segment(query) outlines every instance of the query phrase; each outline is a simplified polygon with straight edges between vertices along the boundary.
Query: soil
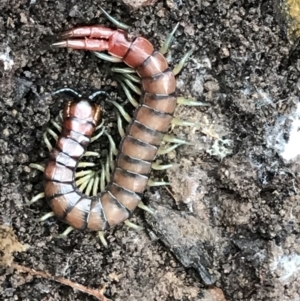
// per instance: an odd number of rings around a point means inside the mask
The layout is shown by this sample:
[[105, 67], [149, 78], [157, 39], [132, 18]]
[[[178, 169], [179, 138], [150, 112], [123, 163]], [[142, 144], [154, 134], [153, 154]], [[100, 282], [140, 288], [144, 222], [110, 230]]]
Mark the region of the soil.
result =
[[[297, 43], [286, 38], [285, 29], [276, 1], [233, 0], [221, 1], [157, 1], [154, 5], [133, 9], [118, 1], [83, 0], [55, 1], [2, 0], [0, 4], [0, 190], [0, 215], [2, 224], [10, 227], [26, 251], [14, 253], [14, 263], [65, 278], [91, 288], [100, 288], [106, 283], [106, 296], [115, 301], [232, 300], [237, 301], [300, 300], [300, 212], [299, 179], [300, 175], [299, 142], [300, 109], [299, 102], [299, 79], [300, 63]], [[56, 237], [66, 229], [66, 225], [52, 218], [41, 224], [36, 220], [50, 210], [42, 200], [29, 207], [25, 203], [42, 190], [42, 173], [29, 167], [30, 163], [45, 162], [49, 153], [43, 141], [44, 132], [63, 107], [67, 98], [46, 96], [58, 88], [69, 87], [86, 94], [101, 88], [125, 99], [124, 93], [109, 71], [112, 65], [95, 57], [89, 52], [49, 48], [50, 42], [66, 29], [85, 24], [104, 24], [112, 26], [99, 9], [100, 5], [117, 19], [131, 26], [130, 32], [148, 38], [158, 49], [176, 23], [180, 23], [167, 57], [171, 65], [178, 63], [185, 53], [193, 47], [194, 52], [177, 79], [178, 95], [209, 103], [209, 107], [178, 106], [176, 117], [194, 122], [194, 127], [175, 127], [171, 133], [194, 144], [182, 146], [163, 157], [164, 162], [175, 164], [167, 173], [155, 172], [154, 177], [168, 179], [170, 186], [151, 188], [145, 194], [145, 202], [157, 213], [153, 216], [138, 209], [130, 220], [146, 228], [138, 232], [122, 225], [107, 233], [108, 249], [104, 248], [94, 233], [74, 231], [64, 239]], [[31, 277], [10, 267], [2, 267], [0, 271], [0, 294], [3, 300], [96, 300], [94, 297], [44, 278]], [[107, 119], [115, 125], [115, 117], [107, 108]]]

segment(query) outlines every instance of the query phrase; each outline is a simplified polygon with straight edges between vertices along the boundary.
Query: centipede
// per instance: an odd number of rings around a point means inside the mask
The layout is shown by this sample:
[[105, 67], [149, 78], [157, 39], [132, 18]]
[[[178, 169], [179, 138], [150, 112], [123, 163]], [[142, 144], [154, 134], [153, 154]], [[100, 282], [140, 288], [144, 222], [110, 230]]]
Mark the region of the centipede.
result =
[[[156, 156], [166, 153], [182, 144], [190, 144], [186, 141], [167, 135], [171, 125], [191, 126], [195, 123], [174, 119], [174, 112], [178, 104], [194, 106], [207, 105], [198, 101], [178, 97], [176, 93], [176, 76], [181, 70], [191, 51], [186, 54], [178, 65], [172, 71], [165, 56], [177, 26], [172, 32], [160, 50], [156, 51], [152, 43], [144, 37], [129, 38], [124, 25], [113, 18], [101, 8], [102, 12], [119, 28], [113, 29], [101, 25], [85, 26], [68, 30], [61, 35], [61, 40], [52, 44], [52, 48], [67, 48], [92, 51], [99, 58], [117, 63], [125, 63], [126, 68], [113, 68], [114, 72], [118, 73], [118, 78], [130, 102], [135, 108], [132, 117], [117, 103], [113, 101], [118, 110], [128, 123], [126, 131], [119, 131], [122, 138], [117, 151], [112, 151], [116, 156], [114, 162], [111, 162], [112, 170], [109, 180], [104, 190], [95, 196], [87, 196], [74, 185], [74, 174], [79, 161], [83, 155], [101, 119], [101, 107], [86, 99], [68, 102], [63, 112], [62, 132], [50, 154], [50, 159], [44, 170], [44, 196], [47, 200], [52, 210], [51, 216], [55, 215], [59, 219], [75, 229], [97, 231], [104, 245], [103, 232], [127, 220], [138, 206], [151, 212], [142, 202], [143, 194], [149, 184], [151, 169], [166, 169], [155, 162]], [[139, 102], [134, 99], [130, 91], [134, 91], [140, 98]], [[133, 82], [140, 84], [141, 88], [134, 87]], [[169, 143], [163, 147], [162, 143]]]

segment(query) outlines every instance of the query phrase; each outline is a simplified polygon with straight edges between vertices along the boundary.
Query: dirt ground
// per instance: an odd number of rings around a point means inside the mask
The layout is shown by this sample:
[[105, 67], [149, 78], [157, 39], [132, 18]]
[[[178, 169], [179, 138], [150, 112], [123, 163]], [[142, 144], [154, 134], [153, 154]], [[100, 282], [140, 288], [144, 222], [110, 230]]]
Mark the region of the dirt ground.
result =
[[[120, 1], [73, 0], [69, 1], [39, 0], [2, 0], [0, 4], [0, 155], [0, 221], [12, 228], [19, 242], [27, 246], [27, 250], [14, 254], [14, 263], [66, 278], [91, 288], [99, 288], [106, 284], [106, 296], [115, 301], [171, 301], [176, 300], [209, 301], [300, 300], [300, 208], [299, 183], [300, 171], [299, 148], [300, 134], [299, 75], [300, 67], [299, 50], [296, 43], [287, 40], [283, 22], [274, 1], [229, 0], [223, 1], [206, 0], [160, 1], [153, 5], [135, 10], [126, 6]], [[101, 88], [124, 97], [109, 70], [111, 65], [96, 58], [89, 52], [48, 48], [50, 38], [76, 25], [101, 23], [112, 26], [99, 10], [99, 4], [118, 20], [132, 26], [131, 32], [145, 36], [158, 48], [178, 21], [180, 24], [168, 56], [171, 65], [175, 65], [189, 49], [194, 48], [194, 52], [178, 78], [178, 94], [211, 103], [210, 107], [178, 107], [175, 117], [195, 121], [195, 127], [175, 127], [172, 133], [191, 142], [195, 145], [184, 146], [164, 157], [163, 161], [174, 163], [174, 167], [165, 173], [155, 173], [156, 177], [169, 178], [170, 187], [152, 188], [145, 193], [145, 202], [157, 212], [153, 216], [138, 209], [131, 220], [144, 226], [146, 230], [137, 232], [125, 226], [118, 227], [106, 235], [109, 247], [105, 249], [95, 234], [74, 231], [65, 240], [56, 237], [66, 229], [66, 225], [52, 218], [42, 224], [37, 222], [38, 218], [50, 210], [43, 200], [29, 207], [24, 203], [42, 190], [42, 173], [29, 167], [30, 162], [44, 162], [48, 155], [42, 136], [50, 122], [64, 106], [65, 98], [42, 97], [60, 87], [71, 87], [84, 94]], [[46, 279], [34, 277], [11, 268], [1, 268], [0, 273], [0, 300], [97, 300], [91, 296]], [[111, 123], [115, 123], [114, 116], [107, 116]]]

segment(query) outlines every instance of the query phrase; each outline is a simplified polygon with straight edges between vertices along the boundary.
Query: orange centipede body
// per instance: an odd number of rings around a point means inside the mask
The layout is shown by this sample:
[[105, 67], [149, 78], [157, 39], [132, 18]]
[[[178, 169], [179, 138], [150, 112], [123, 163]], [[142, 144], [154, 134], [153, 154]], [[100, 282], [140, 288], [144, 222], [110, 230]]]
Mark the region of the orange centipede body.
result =
[[[74, 185], [74, 172], [78, 161], [83, 154], [96, 125], [100, 121], [101, 110], [87, 102], [69, 103], [64, 111], [63, 131], [55, 149], [51, 152], [51, 159], [45, 168], [45, 195], [55, 215], [60, 219], [76, 229], [88, 229], [92, 231], [99, 231], [106, 230], [126, 220], [139, 204], [148, 181], [151, 167], [164, 136], [169, 128], [177, 102], [177, 98], [175, 93], [176, 83], [175, 77], [164, 56], [159, 52], [154, 50], [153, 46], [147, 39], [140, 37], [130, 40], [125, 31], [112, 29], [100, 26], [88, 26], [67, 31], [61, 36], [66, 40], [53, 44], [54, 47], [65, 47], [97, 51], [106, 51], [113, 56], [121, 58], [123, 62], [136, 71], [140, 78], [143, 92], [140, 103], [134, 112], [132, 120], [127, 127], [126, 134], [121, 141], [110, 183], [106, 186], [106, 190], [95, 197], [88, 197], [82, 194]], [[87, 113], [82, 114], [80, 108]]]

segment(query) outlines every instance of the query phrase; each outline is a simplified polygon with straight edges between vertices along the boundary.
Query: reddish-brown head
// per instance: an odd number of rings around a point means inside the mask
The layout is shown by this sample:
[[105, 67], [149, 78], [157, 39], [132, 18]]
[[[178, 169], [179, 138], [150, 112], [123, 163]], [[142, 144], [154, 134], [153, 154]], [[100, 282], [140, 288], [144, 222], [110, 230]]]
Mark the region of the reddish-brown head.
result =
[[96, 103], [92, 103], [91, 101], [83, 99], [82, 99], [78, 101], [73, 101], [73, 100], [68, 102], [64, 109], [63, 114], [64, 119], [69, 118], [74, 118], [79, 119], [83, 121], [91, 123], [96, 127], [99, 123], [101, 119], [102, 115], [102, 110], [101, 106], [97, 105]]

